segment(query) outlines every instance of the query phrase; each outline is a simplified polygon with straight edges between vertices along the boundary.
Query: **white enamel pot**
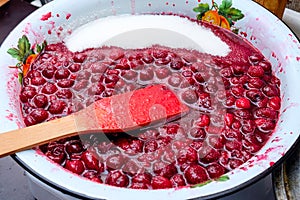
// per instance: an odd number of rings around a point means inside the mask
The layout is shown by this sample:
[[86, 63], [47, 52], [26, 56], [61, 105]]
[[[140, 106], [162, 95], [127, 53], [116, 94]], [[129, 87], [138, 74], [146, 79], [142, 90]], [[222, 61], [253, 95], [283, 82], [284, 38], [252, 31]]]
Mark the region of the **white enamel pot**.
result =
[[[300, 44], [298, 39], [283, 22], [261, 6], [249, 0], [234, 0], [233, 5], [244, 12], [245, 17], [235, 25], [240, 28], [241, 37], [245, 38], [262, 52], [267, 59], [272, 63], [274, 71], [281, 81], [281, 92], [282, 104], [279, 122], [274, 133], [264, 147], [254, 156], [241, 166], [228, 173], [229, 180], [224, 182], [214, 181], [201, 187], [191, 188], [152, 190], [137, 190], [121, 188], [96, 183], [72, 174], [50, 161], [45, 156], [38, 153], [34, 150], [29, 150], [17, 153], [13, 156], [17, 162], [25, 168], [31, 175], [57, 190], [80, 199], [170, 199], [213, 198], [234, 192], [255, 182], [268, 174], [286, 158], [299, 140], [300, 126]], [[95, 19], [112, 15], [169, 12], [195, 18], [196, 14], [191, 10], [200, 3], [196, 0], [174, 0], [169, 2], [161, 0], [117, 0], [113, 1], [107, 0], [91, 0], [87, 1], [77, 0], [72, 1], [66, 0], [56, 0], [42, 7], [27, 17], [10, 33], [3, 43], [0, 50], [0, 95], [1, 99], [0, 110], [0, 132], [16, 129], [23, 126], [19, 103], [18, 94], [20, 86], [17, 80], [15, 71], [7, 68], [16, 64], [16, 61], [9, 56], [6, 51], [17, 44], [19, 38], [25, 33], [31, 41], [39, 43], [45, 39], [50, 43], [60, 41], [73, 30], [79, 26]], [[211, 1], [200, 1], [210, 3]]]

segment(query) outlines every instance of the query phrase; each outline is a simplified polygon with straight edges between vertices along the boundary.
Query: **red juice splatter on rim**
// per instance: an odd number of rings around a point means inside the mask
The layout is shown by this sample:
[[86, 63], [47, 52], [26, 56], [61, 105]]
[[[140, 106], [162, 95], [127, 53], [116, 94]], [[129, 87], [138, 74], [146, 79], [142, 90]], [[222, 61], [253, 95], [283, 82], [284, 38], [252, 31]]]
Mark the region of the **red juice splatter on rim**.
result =
[[41, 16], [43, 17], [39, 18], [41, 19], [39, 20], [46, 21], [50, 18], [52, 17], [52, 13], [50, 12], [47, 13]]
[[66, 14], [66, 19], [68, 20], [71, 16], [71, 14], [69, 13]]

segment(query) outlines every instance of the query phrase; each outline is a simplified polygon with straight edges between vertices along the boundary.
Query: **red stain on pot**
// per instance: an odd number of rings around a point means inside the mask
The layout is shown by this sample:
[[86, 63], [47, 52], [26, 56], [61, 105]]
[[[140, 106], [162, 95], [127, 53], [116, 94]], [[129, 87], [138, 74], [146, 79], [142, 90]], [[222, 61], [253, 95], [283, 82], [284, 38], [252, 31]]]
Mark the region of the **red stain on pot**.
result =
[[39, 20], [46, 21], [50, 18], [52, 17], [52, 13], [50, 12], [47, 13], [41, 16], [43, 17], [39, 18], [41, 19]]
[[66, 16], [67, 21], [71, 16], [71, 13], [67, 13]]
[[271, 142], [273, 143], [278, 142], [279, 142], [283, 139], [279, 137], [275, 137]]

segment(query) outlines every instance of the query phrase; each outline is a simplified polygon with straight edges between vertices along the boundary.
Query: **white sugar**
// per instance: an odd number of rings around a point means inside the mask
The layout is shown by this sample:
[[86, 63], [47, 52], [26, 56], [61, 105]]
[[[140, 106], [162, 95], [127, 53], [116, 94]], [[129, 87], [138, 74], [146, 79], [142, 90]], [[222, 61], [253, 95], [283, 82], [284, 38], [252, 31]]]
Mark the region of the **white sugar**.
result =
[[213, 32], [206, 28], [201, 26], [196, 23], [184, 18], [178, 16], [162, 15], [121, 15], [117, 16], [111, 16], [99, 19], [86, 24], [74, 30], [72, 34], [66, 38], [64, 42], [69, 49], [74, 52], [83, 50], [87, 48], [95, 48], [103, 46], [116, 46], [128, 49], [135, 49], [148, 47], [157, 44], [173, 48], [178, 48], [193, 49], [213, 55], [226, 56], [230, 51], [230, 47], [218, 37]]

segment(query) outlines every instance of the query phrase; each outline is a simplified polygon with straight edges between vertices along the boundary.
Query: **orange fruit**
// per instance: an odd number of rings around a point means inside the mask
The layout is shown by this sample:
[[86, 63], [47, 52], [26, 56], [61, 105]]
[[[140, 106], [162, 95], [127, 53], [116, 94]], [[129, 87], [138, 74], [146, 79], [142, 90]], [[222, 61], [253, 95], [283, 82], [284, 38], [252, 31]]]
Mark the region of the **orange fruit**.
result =
[[220, 26], [226, 29], [229, 29], [230, 31], [230, 25], [228, 21], [225, 17], [221, 16], [220, 15], [220, 19], [221, 23], [220, 21]]
[[202, 18], [202, 20], [209, 22], [215, 25], [218, 25], [219, 26], [221, 22], [220, 16], [217, 11], [211, 10], [209, 11], [207, 11]]

